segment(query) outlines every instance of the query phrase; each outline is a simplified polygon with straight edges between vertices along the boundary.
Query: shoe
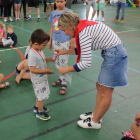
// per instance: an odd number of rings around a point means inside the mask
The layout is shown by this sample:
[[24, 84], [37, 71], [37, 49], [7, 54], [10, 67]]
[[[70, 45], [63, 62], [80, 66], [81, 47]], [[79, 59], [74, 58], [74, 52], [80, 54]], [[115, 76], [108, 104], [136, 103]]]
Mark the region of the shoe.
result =
[[17, 18], [14, 20], [17, 21], [19, 19]]
[[46, 113], [44, 110], [42, 112], [38, 112], [37, 110], [36, 118], [38, 118], [42, 120], [49, 120], [51, 117], [47, 114]]
[[13, 19], [11, 18], [9, 18], [9, 21], [13, 21]]
[[46, 19], [49, 19], [49, 15], [48, 16], [47, 14]]
[[123, 23], [124, 21], [125, 20], [120, 20], [119, 23]]
[[106, 19], [102, 18], [102, 22], [105, 22], [105, 20]]
[[26, 19], [27, 19], [27, 17], [23, 17]]
[[[33, 112], [36, 113], [37, 113], [38, 109], [38, 107], [34, 106], [33, 108]], [[50, 111], [49, 110], [48, 108], [44, 107], [43, 106], [43, 110], [46, 112]]]
[[7, 22], [7, 19], [4, 19], [4, 22]]
[[20, 18], [16, 19], [19, 21], [20, 21]]
[[118, 21], [118, 19], [114, 18], [116, 19], [112, 20], [112, 22]]
[[27, 19], [26, 17], [26, 21], [31, 21], [32, 20], [29, 16]]
[[98, 16], [95, 20], [95, 21], [99, 21], [99, 20]]
[[101, 127], [101, 123], [100, 122], [98, 123], [94, 123], [91, 119], [90, 117], [85, 120], [81, 120], [77, 122], [78, 125], [83, 128], [92, 129], [100, 129]]
[[40, 18], [39, 19], [38, 17], [37, 22], [40, 22]]
[[[90, 117], [90, 118], [94, 117], [92, 112], [88, 112], [84, 114], [82, 114], [80, 115], [80, 119], [84, 120]], [[100, 119], [100, 123], [102, 123], [102, 119]]]

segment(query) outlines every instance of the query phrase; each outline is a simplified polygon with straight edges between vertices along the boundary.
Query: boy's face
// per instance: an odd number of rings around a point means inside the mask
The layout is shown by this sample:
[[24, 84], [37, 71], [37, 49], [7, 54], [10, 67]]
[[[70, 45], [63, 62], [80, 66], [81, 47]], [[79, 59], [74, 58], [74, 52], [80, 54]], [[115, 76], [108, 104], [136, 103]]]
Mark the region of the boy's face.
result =
[[41, 50], [45, 49], [45, 48], [47, 45], [49, 41], [48, 40], [46, 41], [39, 45], [39, 44], [35, 42], [34, 44], [33, 44], [36, 50]]
[[9, 34], [12, 34], [14, 30], [12, 28], [8, 28], [7, 31]]
[[62, 10], [64, 8], [67, 1], [68, 0], [55, 0], [56, 6], [59, 10]]

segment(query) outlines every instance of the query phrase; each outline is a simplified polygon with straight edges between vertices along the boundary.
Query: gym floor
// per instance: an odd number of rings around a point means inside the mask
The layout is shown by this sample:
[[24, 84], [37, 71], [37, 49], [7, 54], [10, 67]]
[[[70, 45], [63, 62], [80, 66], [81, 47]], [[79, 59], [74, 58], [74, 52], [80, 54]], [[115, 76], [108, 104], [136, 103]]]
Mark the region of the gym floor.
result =
[[[123, 137], [122, 130], [130, 130], [131, 124], [134, 123], [135, 115], [140, 112], [139, 106], [140, 94], [140, 63], [139, 65], [140, 57], [139, 53], [140, 51], [140, 8], [125, 8], [125, 23], [112, 22], [116, 14], [116, 7], [109, 6], [105, 6], [105, 24], [110, 27], [115, 31], [124, 43], [125, 46], [128, 53], [129, 65], [129, 85], [125, 87], [115, 88], [113, 96], [112, 103], [110, 108], [103, 118], [102, 128], [98, 130], [90, 129], [85, 129], [81, 128], [76, 124], [79, 119], [79, 115], [94, 110], [96, 99], [96, 83], [102, 61], [101, 54], [100, 56], [101, 50], [93, 51], [93, 58], [91, 67], [78, 73], [74, 72], [72, 74], [73, 78], [71, 86], [68, 83], [68, 92], [65, 96], [59, 94], [60, 87], [51, 87], [52, 82], [58, 79], [57, 71], [53, 62], [47, 63], [48, 69], [51, 65], [55, 74], [49, 75], [50, 95], [49, 99], [44, 101], [44, 105], [50, 109], [48, 113], [51, 117], [51, 119], [47, 121], [43, 121], [36, 118], [32, 110], [35, 103], [35, 97], [31, 81], [27, 80], [21, 80], [20, 84], [15, 83], [15, 75], [14, 73], [15, 65], [22, 60], [32, 32], [37, 28], [41, 28], [49, 33], [51, 25], [45, 18], [47, 14], [43, 12], [43, 4], [40, 3], [41, 15], [41, 21], [37, 23], [37, 17], [35, 8], [33, 8], [32, 15], [32, 21], [25, 21], [23, 17], [23, 13], [21, 13], [21, 21], [6, 22], [6, 26], [10, 24], [14, 25], [14, 31], [18, 37], [18, 43], [15, 50], [11, 48], [5, 49], [0, 48], [0, 59], [2, 63], [0, 65], [0, 73], [4, 73], [5, 79], [3, 82], [10, 81], [11, 85], [5, 89], [0, 89], [0, 109], [1, 113], [0, 118], [0, 140], [32, 140], [30, 139], [40, 140], [44, 139], [53, 140], [119, 140]], [[78, 14], [81, 19], [85, 19], [85, 7], [82, 3], [72, 4], [72, 10]], [[69, 61], [69, 65], [75, 64], [77, 56], [70, 56]], [[45, 49], [46, 57], [52, 57], [52, 52], [46, 47]], [[89, 18], [91, 18], [91, 10]]]

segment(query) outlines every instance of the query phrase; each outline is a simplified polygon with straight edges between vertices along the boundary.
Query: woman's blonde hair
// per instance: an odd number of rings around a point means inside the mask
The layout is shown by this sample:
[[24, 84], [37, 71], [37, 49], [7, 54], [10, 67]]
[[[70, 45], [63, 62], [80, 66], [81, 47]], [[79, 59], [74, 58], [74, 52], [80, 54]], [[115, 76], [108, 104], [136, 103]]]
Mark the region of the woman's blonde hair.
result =
[[58, 26], [61, 26], [65, 28], [70, 29], [70, 25], [72, 25], [76, 31], [77, 26], [79, 23], [79, 18], [78, 14], [77, 14], [70, 12], [69, 13], [68, 11], [64, 13], [59, 17]]
[[6, 34], [6, 32], [5, 23], [4, 25], [2, 21], [0, 21], [0, 27], [4, 30], [4, 34]]

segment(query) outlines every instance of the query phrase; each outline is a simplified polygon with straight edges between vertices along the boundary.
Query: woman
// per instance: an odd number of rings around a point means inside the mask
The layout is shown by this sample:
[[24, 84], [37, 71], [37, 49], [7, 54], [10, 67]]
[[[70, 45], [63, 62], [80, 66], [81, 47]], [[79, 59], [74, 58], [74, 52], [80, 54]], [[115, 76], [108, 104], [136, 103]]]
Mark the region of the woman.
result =
[[11, 8], [13, 4], [13, 0], [2, 0], [2, 3], [4, 7], [4, 22], [7, 22], [7, 12], [8, 10], [9, 21], [13, 21], [13, 19], [11, 17]]
[[14, 7], [16, 20], [17, 21], [21, 20], [20, 19], [20, 11], [22, 0], [14, 0]]
[[[77, 48], [68, 50], [60, 50], [58, 49], [53, 51], [57, 51], [59, 53], [56, 55], [71, 54], [78, 54], [77, 62], [78, 63], [72, 66], [56, 69], [62, 74], [64, 74], [68, 72], [72, 72], [76, 71], [78, 72], [87, 68], [90, 67], [92, 58], [92, 54], [91, 50], [95, 50], [100, 49], [102, 50], [103, 64], [102, 62], [101, 68], [96, 85], [97, 90], [96, 105], [94, 110], [93, 113], [88, 112], [90, 113], [80, 115], [81, 120], [77, 122], [79, 126], [83, 127], [84, 128], [90, 128], [97, 129], [101, 128], [101, 124], [102, 120], [101, 119], [107, 111], [109, 108], [111, 104], [113, 91], [115, 87], [122, 86], [126, 86], [128, 83], [128, 62], [127, 53], [124, 47], [122, 42], [116, 34], [109, 27], [104, 24], [86, 20], [79, 20], [79, 18], [77, 14], [68, 12], [66, 12], [60, 16], [58, 24], [59, 28], [64, 31], [66, 35], [70, 35], [72, 38], [75, 37]], [[82, 62], [79, 62], [80, 58], [80, 54], [82, 58]]]

